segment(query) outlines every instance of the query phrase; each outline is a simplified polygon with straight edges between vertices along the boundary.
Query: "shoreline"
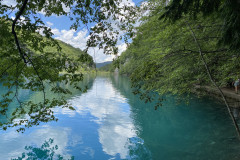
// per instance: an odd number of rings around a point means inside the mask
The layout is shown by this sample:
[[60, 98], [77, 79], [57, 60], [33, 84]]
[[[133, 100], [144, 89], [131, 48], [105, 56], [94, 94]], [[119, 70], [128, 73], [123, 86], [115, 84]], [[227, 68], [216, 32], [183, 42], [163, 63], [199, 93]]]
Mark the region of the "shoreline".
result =
[[[230, 107], [235, 108], [240, 108], [240, 93], [236, 94], [234, 90], [234, 88], [228, 88], [225, 87], [221, 88], [222, 91], [227, 100], [228, 104], [229, 102]], [[203, 86], [197, 85], [195, 86], [196, 90], [194, 91], [198, 92], [199, 90], [207, 92], [211, 97], [216, 98], [222, 101], [223, 101], [220, 93], [217, 89], [217, 88], [209, 86]]]

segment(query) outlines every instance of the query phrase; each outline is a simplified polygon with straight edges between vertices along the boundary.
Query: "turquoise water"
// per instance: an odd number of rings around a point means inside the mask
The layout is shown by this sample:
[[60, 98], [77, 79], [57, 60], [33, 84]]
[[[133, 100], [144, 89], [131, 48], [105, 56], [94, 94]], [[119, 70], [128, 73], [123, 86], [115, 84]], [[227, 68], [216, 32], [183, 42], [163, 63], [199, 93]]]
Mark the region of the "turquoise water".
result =
[[[28, 159], [68, 159], [83, 160], [94, 159], [99, 160], [126, 159], [147, 160], [149, 159], [160, 160], [229, 160], [240, 159], [240, 144], [237, 140], [234, 128], [224, 106], [217, 103], [209, 99], [199, 99], [192, 97], [188, 106], [183, 103], [178, 104], [172, 97], [169, 97], [162, 107], [155, 111], [153, 104], [146, 104], [138, 99], [139, 98], [131, 93], [130, 84], [128, 78], [116, 76], [98, 76], [96, 79], [89, 81], [89, 89], [87, 93], [82, 94], [75, 92], [68, 100], [75, 107], [76, 111], [66, 109], [54, 108], [55, 115], [59, 120], [56, 122], [42, 123], [38, 126], [34, 126], [28, 129], [23, 133], [17, 133], [15, 128], [6, 129], [6, 131], [0, 130], [0, 160], [19, 159], [24, 159], [32, 157]], [[22, 91], [21, 95], [21, 99], [25, 100], [30, 99], [37, 99], [38, 95], [32, 92]], [[7, 121], [2, 116], [1, 122]], [[1, 93], [5, 90], [1, 86]]]

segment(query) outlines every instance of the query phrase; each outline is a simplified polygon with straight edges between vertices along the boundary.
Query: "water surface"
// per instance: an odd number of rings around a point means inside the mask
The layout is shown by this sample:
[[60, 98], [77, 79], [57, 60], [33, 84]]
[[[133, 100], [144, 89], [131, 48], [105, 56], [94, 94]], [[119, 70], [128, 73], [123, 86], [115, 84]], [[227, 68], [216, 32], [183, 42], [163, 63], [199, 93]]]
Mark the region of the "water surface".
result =
[[[90, 87], [87, 93], [82, 94], [75, 92], [68, 100], [77, 111], [66, 109], [54, 108], [55, 115], [59, 120], [56, 122], [42, 123], [38, 126], [34, 126], [28, 129], [23, 133], [17, 133], [15, 128], [11, 128], [6, 131], [0, 130], [1, 139], [0, 144], [0, 150], [1, 160], [16, 159], [23, 159], [27, 157], [43, 159], [51, 158], [54, 159], [68, 159], [83, 160], [94, 159], [98, 160], [119, 159], [129, 159], [146, 160], [150, 159], [159, 160], [203, 160], [208, 159], [229, 160], [240, 159], [240, 143], [236, 140], [234, 128], [224, 106], [210, 99], [199, 99], [192, 97], [189, 106], [183, 103], [177, 104], [173, 97], [168, 97], [167, 101], [163, 102], [163, 106], [155, 111], [153, 104], [146, 104], [138, 99], [139, 98], [131, 93], [129, 80], [126, 77], [116, 76], [99, 76], [93, 81], [89, 81]], [[24, 91], [21, 96], [22, 99], [37, 99], [38, 96], [31, 92]], [[1, 123], [7, 120], [1, 117]]]

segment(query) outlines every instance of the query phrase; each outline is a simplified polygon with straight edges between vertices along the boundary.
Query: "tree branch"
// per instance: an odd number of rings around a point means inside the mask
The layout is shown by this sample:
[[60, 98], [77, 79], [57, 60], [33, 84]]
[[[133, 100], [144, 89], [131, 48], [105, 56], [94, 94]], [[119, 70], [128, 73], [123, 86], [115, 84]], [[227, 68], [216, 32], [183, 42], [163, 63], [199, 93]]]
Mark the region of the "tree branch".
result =
[[192, 37], [193, 37], [196, 44], [199, 50], [198, 50], [203, 63], [204, 63], [204, 65], [206, 69], [207, 73], [209, 77], [209, 78], [216, 88], [217, 88], [221, 95], [228, 110], [228, 112], [232, 120], [234, 125], [237, 132], [238, 137], [240, 140], [240, 132], [239, 127], [232, 113], [229, 105], [226, 99], [226, 98], [223, 93], [219, 86], [218, 86], [212, 76], [209, 68], [207, 64], [203, 55], [201, 47], [197, 40], [196, 36], [194, 32], [188, 22], [186, 20], [186, 23], [189, 28], [191, 33], [192, 33]]
[[12, 28], [12, 34], [14, 35], [15, 41], [16, 44], [20, 55], [23, 60], [26, 65], [27, 63], [27, 62], [25, 58], [25, 54], [22, 52], [19, 42], [17, 35], [15, 31], [15, 26], [18, 19], [19, 19], [23, 12], [26, 7], [28, 0], [25, 0], [23, 3], [23, 4], [16, 16], [14, 20], [13, 19]]
[[[31, 60], [29, 56], [22, 52], [21, 48], [19, 44], [19, 41], [17, 35], [15, 31], [15, 26], [17, 21], [20, 17], [24, 11], [24, 10], [26, 7], [28, 0], [26, 0], [24, 1], [22, 6], [17, 14], [17, 15], [13, 21], [12, 28], [12, 32], [14, 36], [15, 40], [15, 42], [17, 46], [19, 53], [25, 64], [29, 63], [27, 62], [29, 61], [33, 67], [33, 68], [35, 71], [35, 72], [37, 75], [41, 83], [43, 91], [44, 98], [44, 102], [45, 104], [46, 97], [45, 93], [45, 89], [42, 78], [41, 78], [37, 69], [34, 64]], [[28, 61], [27, 61], [25, 57], [27, 57]]]

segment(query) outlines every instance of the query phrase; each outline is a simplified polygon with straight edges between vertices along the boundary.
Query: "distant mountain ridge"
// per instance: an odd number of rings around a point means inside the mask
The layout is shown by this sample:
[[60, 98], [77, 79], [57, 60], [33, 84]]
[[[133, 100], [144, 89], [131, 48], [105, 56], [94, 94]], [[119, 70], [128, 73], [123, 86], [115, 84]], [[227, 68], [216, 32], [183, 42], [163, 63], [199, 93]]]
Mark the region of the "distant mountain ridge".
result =
[[107, 62], [98, 63], [94, 63], [96, 64], [96, 68], [100, 68], [108, 64], [111, 64], [113, 62], [111, 61], [105, 61]]

